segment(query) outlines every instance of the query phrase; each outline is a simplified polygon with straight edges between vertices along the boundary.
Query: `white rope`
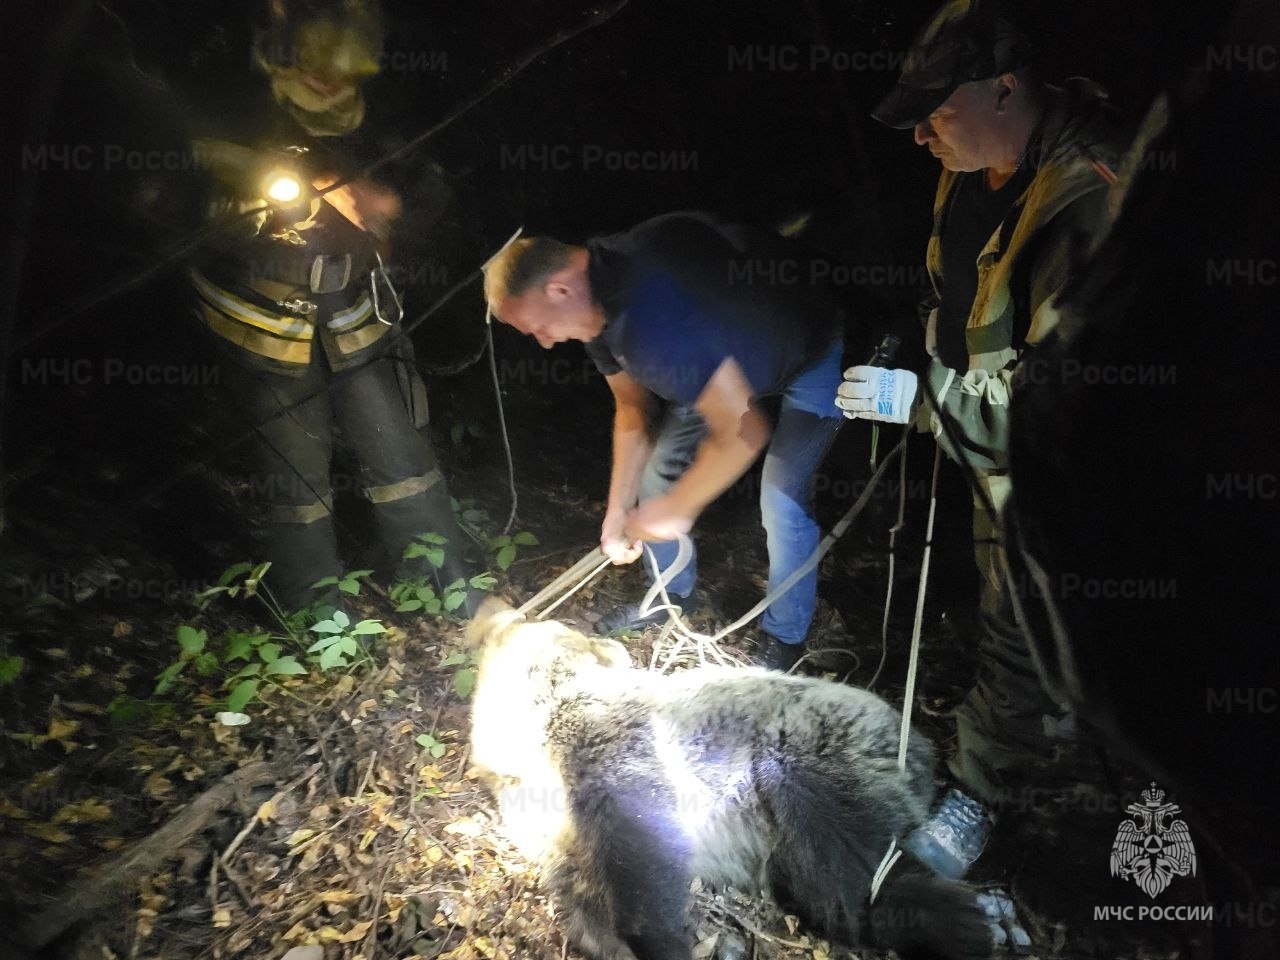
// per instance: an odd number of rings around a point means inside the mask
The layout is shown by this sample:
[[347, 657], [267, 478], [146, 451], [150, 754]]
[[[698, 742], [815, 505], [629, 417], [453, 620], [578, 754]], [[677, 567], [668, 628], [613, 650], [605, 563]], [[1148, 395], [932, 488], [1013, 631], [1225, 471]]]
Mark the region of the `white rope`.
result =
[[581, 580], [558, 599], [535, 616], [534, 620], [542, 620], [557, 608], [565, 601], [597, 576], [613, 562], [608, 557]]
[[[509, 438], [502, 399], [492, 332], [492, 308], [486, 297], [485, 321], [491, 372], [499, 418], [501, 435], [506, 457], [511, 505], [510, 511], [502, 534], [509, 534], [514, 523], [517, 511], [518, 497], [515, 481], [514, 464]], [[519, 238], [524, 228], [520, 225], [512, 235], [481, 267], [482, 275], [499, 256]]]
[[935, 449], [931, 489], [930, 505], [916, 606], [914, 618], [907, 678], [903, 704], [898, 761], [899, 771], [905, 771], [907, 749], [917, 672], [924, 606], [925, 602], [937, 500], [937, 490], [942, 450], [939, 444]]
[[868, 903], [873, 905], [883, 883], [889, 872], [904, 852], [896, 847], [896, 837], [890, 841], [889, 847], [872, 877], [870, 887]]
[[[687, 565], [692, 555], [692, 543], [687, 537], [681, 536], [676, 560], [664, 571], [659, 574], [651, 550], [649, 555], [654, 567], [655, 582], [642, 602], [641, 615], [664, 608], [669, 612], [672, 631], [677, 638], [677, 645], [667, 659], [663, 671], [673, 662], [676, 654], [688, 643], [694, 644], [701, 658], [707, 649], [723, 663], [729, 660], [719, 652], [719, 642], [761, 615], [769, 606], [815, 568], [836, 543], [846, 532], [869, 501], [877, 485], [895, 457], [904, 454], [909, 435], [905, 430], [903, 438], [885, 457], [869, 479], [861, 495], [824, 538], [806, 561], [777, 587], [737, 620], [713, 635], [702, 634], [692, 630], [677, 613], [678, 607], [671, 603], [665, 585]], [[662, 604], [653, 604], [657, 594], [661, 594]]]
[[[905, 527], [905, 514], [907, 483], [907, 452], [908, 448], [904, 446], [899, 465], [900, 494], [898, 500], [898, 512], [895, 524], [889, 531], [888, 575], [882, 622], [881, 640], [882, 646], [880, 660], [866, 688], [873, 690], [887, 659], [888, 639], [888, 629], [895, 579], [896, 539], [897, 533]], [[904, 434], [911, 432], [910, 424], [904, 426]]]

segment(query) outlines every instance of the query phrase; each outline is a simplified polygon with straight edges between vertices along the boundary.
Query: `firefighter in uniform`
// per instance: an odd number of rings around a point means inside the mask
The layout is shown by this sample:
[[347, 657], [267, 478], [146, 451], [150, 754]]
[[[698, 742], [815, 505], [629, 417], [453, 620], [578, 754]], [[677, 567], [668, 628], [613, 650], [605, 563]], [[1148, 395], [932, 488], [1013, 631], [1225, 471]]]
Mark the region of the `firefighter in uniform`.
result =
[[240, 110], [229, 121], [250, 119], [238, 137], [197, 139], [196, 154], [217, 184], [215, 210], [224, 225], [201, 249], [190, 270], [198, 317], [229, 361], [222, 364], [225, 395], [254, 426], [250, 495], [263, 509], [264, 555], [273, 563], [265, 582], [287, 609], [300, 609], [316, 599], [310, 584], [341, 571], [334, 525], [330, 471], [336, 433], [359, 465], [358, 485], [371, 504], [381, 545], [399, 557], [414, 535], [431, 532], [447, 538], [442, 584], [462, 575], [460, 536], [438, 461], [424, 435], [427, 396], [399, 324], [404, 311], [383, 263], [391, 223], [400, 210], [395, 193], [366, 179], [341, 182], [355, 167], [346, 149], [365, 117], [360, 83], [378, 72], [382, 26], [375, 0], [267, 0], [264, 20], [255, 30], [254, 61], [269, 77], [273, 102], [265, 123]]

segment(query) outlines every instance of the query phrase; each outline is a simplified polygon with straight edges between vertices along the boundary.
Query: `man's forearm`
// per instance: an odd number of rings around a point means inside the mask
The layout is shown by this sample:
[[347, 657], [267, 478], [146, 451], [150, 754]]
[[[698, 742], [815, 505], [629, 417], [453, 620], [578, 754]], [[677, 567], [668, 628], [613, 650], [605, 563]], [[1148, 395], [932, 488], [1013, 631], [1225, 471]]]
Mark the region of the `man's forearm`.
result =
[[646, 412], [643, 408], [619, 405], [615, 411], [612, 447], [612, 466], [607, 508], [610, 513], [625, 512], [636, 504], [640, 477], [651, 453], [653, 445], [649, 436]]
[[743, 475], [751, 466], [768, 444], [770, 433], [767, 421], [752, 409], [742, 418], [739, 430], [721, 435], [710, 434], [699, 446], [693, 462], [687, 471], [670, 489], [667, 496], [678, 509], [695, 517]]

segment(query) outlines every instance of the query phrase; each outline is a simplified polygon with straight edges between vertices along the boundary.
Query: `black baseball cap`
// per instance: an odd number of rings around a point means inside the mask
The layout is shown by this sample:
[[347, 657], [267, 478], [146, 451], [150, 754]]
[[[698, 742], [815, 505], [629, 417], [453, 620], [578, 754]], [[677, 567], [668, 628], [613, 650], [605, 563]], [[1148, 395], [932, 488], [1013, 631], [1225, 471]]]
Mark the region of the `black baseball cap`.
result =
[[907, 129], [924, 120], [963, 83], [994, 77], [1022, 66], [1031, 58], [1031, 47], [1023, 34], [1007, 19], [1000, 15], [990, 2], [983, 3], [978, 0], [951, 0], [938, 11], [915, 39], [908, 51], [897, 84], [872, 112], [873, 118], [895, 129]]

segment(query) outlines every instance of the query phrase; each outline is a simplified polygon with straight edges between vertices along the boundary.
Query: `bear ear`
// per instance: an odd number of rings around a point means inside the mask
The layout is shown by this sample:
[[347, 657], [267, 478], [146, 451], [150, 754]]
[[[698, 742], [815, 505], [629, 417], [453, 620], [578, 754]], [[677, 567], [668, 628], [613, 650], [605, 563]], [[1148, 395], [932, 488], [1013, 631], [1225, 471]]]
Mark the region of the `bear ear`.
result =
[[519, 619], [514, 609], [499, 597], [490, 597], [485, 599], [467, 626], [465, 634], [465, 644], [467, 648], [477, 650], [493, 641], [504, 628]]
[[629, 669], [635, 666], [625, 646], [616, 640], [604, 638], [590, 638], [591, 651], [602, 666], [618, 669]]

